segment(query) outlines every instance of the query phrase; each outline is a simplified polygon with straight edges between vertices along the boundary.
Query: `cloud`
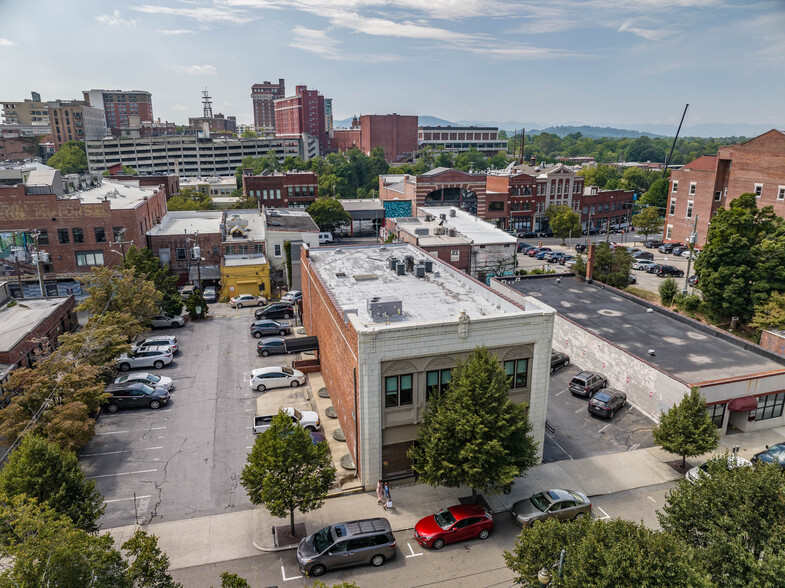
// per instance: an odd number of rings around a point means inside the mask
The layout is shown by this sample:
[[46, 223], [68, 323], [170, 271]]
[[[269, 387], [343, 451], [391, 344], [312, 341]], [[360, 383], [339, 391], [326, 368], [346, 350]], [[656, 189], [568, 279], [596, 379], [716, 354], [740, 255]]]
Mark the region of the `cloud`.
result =
[[357, 12], [363, 9], [373, 9], [378, 11], [388, 8], [421, 12], [445, 20], [506, 15], [521, 11], [525, 8], [523, 4], [514, 0], [225, 0], [227, 5], [264, 9], [293, 9], [316, 14], [322, 14], [328, 10]]
[[193, 19], [202, 22], [223, 22], [237, 24], [244, 24], [255, 20], [255, 17], [249, 16], [245, 10], [238, 10], [227, 5], [222, 5], [219, 7], [213, 7], [201, 6], [193, 8], [177, 8], [147, 4], [140, 6], [135, 6], [131, 7], [132, 10], [147, 14], [180, 16]]
[[184, 111], [188, 110], [188, 107], [184, 105], [178, 104], [174, 104], [173, 103], [172, 108], [179, 111]]
[[14, 46], [17, 44], [16, 43], [10, 40], [4, 38], [0, 38], [0, 47], [7, 47]]
[[400, 57], [394, 56], [367, 54], [358, 55], [345, 53], [339, 50], [339, 41], [329, 36], [327, 30], [321, 30], [311, 29], [300, 26], [295, 26], [292, 30], [293, 39], [288, 46], [312, 53], [326, 59], [349, 61], [369, 61], [373, 62], [398, 60]]
[[645, 29], [633, 26], [630, 21], [626, 21], [618, 28], [618, 32], [628, 32], [644, 38], [651, 41], [656, 41], [662, 39], [670, 33], [667, 29], [654, 30], [656, 29]]
[[95, 17], [95, 19], [102, 23], [110, 26], [125, 25], [133, 25], [138, 21], [134, 19], [123, 19], [119, 10], [114, 10], [111, 15], [100, 15]]
[[159, 30], [156, 32], [166, 35], [181, 35], [194, 34], [197, 32], [189, 29], [175, 29], [171, 30]]
[[215, 66], [211, 65], [193, 65], [187, 66], [179, 65], [171, 66], [173, 70], [183, 74], [195, 76], [217, 76], [217, 70]]

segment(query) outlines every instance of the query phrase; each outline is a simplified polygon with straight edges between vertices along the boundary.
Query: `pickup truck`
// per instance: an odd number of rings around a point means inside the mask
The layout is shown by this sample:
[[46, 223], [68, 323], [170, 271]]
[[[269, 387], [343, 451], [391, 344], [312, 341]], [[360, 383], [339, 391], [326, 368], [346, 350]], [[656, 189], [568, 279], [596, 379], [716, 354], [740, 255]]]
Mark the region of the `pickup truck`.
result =
[[[282, 407], [281, 410], [290, 416], [294, 422], [299, 424], [307, 430], [315, 432], [319, 429], [320, 425], [319, 416], [317, 412], [311, 411], [300, 411], [292, 407]], [[253, 426], [254, 434], [258, 434], [267, 430], [270, 426], [272, 420], [275, 415], [258, 415], [254, 417], [254, 424]]]

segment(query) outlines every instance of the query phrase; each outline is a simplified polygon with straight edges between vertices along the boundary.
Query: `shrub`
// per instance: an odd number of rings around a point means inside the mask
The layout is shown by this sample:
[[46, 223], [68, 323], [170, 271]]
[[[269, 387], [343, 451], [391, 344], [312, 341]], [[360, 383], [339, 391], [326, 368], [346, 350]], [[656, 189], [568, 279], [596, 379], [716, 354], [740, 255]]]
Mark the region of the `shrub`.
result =
[[668, 277], [664, 282], [660, 284], [658, 290], [661, 302], [665, 306], [669, 306], [672, 304], [675, 297], [678, 292], [678, 287], [676, 281], [672, 277]]
[[674, 303], [678, 309], [688, 312], [696, 312], [701, 308], [702, 300], [697, 294], [686, 295], [680, 294], [674, 298]]

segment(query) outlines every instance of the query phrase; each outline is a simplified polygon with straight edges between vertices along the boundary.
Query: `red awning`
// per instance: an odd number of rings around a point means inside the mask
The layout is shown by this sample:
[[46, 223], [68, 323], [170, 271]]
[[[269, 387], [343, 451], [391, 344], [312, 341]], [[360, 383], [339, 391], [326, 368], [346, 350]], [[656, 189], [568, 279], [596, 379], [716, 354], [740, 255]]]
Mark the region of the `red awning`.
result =
[[748, 412], [756, 409], [758, 405], [757, 397], [749, 396], [738, 398], [736, 398], [731, 401], [728, 406], [728, 410], [734, 412]]

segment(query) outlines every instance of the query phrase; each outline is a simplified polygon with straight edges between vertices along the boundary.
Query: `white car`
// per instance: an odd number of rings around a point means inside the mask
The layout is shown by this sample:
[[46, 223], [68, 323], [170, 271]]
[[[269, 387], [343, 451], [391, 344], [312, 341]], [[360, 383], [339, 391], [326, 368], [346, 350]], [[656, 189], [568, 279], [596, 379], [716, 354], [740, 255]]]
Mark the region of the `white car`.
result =
[[157, 336], [149, 337], [141, 341], [132, 344], [132, 351], [136, 352], [151, 347], [161, 347], [166, 346], [170, 347], [173, 353], [176, 353], [179, 349], [177, 337], [172, 335], [163, 335]]
[[117, 360], [117, 364], [120, 370], [126, 372], [133, 368], [152, 367], [156, 369], [162, 369], [165, 365], [169, 365], [173, 359], [173, 353], [170, 347], [150, 347], [140, 351], [121, 355]]
[[637, 260], [632, 264], [632, 269], [637, 270], [645, 270], [656, 264], [650, 260]]
[[698, 256], [700, 252], [699, 250], [694, 250], [692, 253], [688, 250], [681, 253], [681, 257], [685, 259], [689, 259], [691, 255], [693, 260], [697, 259]]
[[289, 291], [284, 294], [279, 301], [288, 303], [293, 304], [302, 300], [303, 295], [302, 291]]
[[565, 262], [565, 267], [570, 268], [574, 266], [577, 260], [575, 259], [570, 259], [566, 261]]
[[272, 388], [292, 386], [296, 387], [305, 383], [305, 374], [297, 370], [287, 367], [280, 367], [274, 366], [255, 369], [251, 372], [250, 383], [251, 388], [261, 392]]
[[[685, 475], [685, 477], [688, 481], [696, 483], [701, 475], [708, 475], [708, 461], [700, 466], [691, 468]], [[748, 460], [739, 456], [734, 455], [727, 457], [727, 468], [730, 469], [737, 467], [751, 467], [752, 463]]]
[[185, 319], [181, 316], [175, 316], [163, 314], [152, 317], [150, 320], [153, 328], [179, 328], [185, 324]]
[[122, 375], [116, 378], [114, 382], [116, 384], [121, 384], [127, 382], [140, 381], [154, 387], [164, 387], [167, 391], [171, 391], [174, 387], [172, 379], [164, 376], [159, 376], [149, 372], [138, 372], [136, 373], [130, 373]]
[[260, 296], [256, 296], [248, 294], [244, 294], [234, 297], [230, 298], [230, 303], [231, 307], [242, 308], [245, 306], [261, 306], [266, 304], [266, 300]]

